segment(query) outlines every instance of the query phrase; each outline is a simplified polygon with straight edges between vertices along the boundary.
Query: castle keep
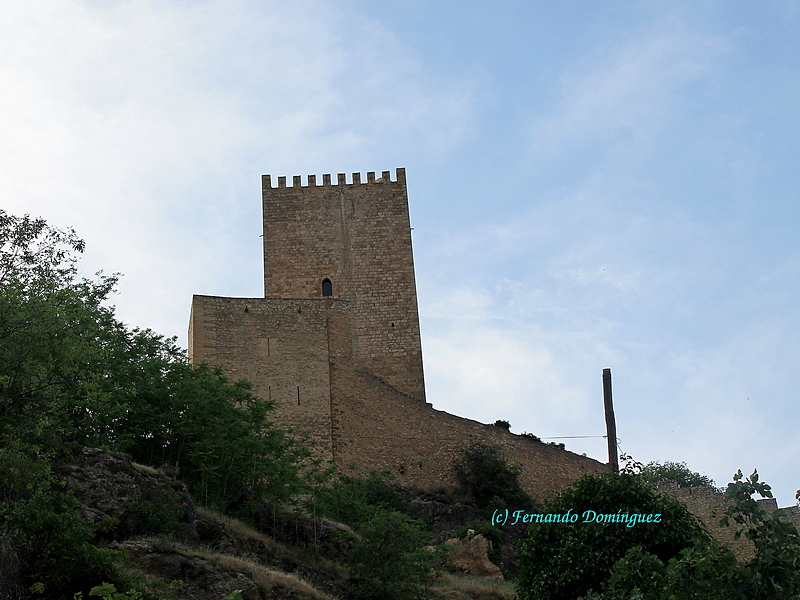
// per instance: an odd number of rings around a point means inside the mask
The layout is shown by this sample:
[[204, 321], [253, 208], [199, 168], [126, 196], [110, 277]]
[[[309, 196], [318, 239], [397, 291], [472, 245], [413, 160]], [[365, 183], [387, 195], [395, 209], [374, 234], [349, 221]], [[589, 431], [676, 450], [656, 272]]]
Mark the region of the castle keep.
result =
[[371, 171], [362, 183], [360, 173], [354, 173], [349, 184], [342, 173], [334, 184], [326, 174], [318, 186], [315, 175], [308, 175], [306, 187], [296, 175], [290, 188], [281, 176], [274, 188], [270, 174], [262, 177], [264, 252], [264, 298], [193, 297], [189, 329], [189, 359], [196, 364], [205, 362], [223, 367], [232, 378], [253, 381], [256, 395], [276, 401], [275, 422], [313, 440], [321, 456], [343, 465], [355, 464], [360, 470], [389, 469], [401, 483], [429, 488], [452, 481], [451, 462], [475, 440], [500, 446], [509, 462], [520, 466], [522, 483], [534, 498], [546, 499], [584, 473], [606, 469], [601, 463], [509, 432], [433, 409], [426, 401], [405, 173], [398, 168], [394, 182], [386, 170], [377, 181]]

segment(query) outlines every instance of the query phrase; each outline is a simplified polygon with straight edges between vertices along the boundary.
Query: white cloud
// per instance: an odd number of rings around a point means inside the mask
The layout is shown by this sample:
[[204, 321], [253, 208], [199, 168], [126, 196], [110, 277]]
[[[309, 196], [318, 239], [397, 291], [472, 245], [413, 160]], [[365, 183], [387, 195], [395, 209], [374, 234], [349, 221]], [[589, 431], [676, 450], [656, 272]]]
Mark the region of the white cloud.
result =
[[94, 2], [35, 0], [4, 4], [0, 12], [0, 136], [0, 187], [6, 211], [43, 216], [56, 226], [72, 226], [88, 241], [84, 269], [124, 272], [117, 300], [121, 316], [128, 322], [183, 336], [192, 293], [259, 295], [260, 291], [260, 173], [287, 175], [401, 166], [410, 147], [434, 160], [463, 136], [470, 111], [470, 83], [435, 77], [382, 25], [330, 2]]
[[474, 327], [462, 325], [445, 334], [427, 336], [424, 347], [426, 371], [436, 383], [428, 391], [429, 398], [437, 407], [488, 422], [509, 417], [510, 413], [529, 412], [537, 416], [532, 420], [537, 424], [567, 419], [584, 400], [580, 391], [562, 379], [563, 369], [555, 364], [548, 345], [541, 340], [520, 340], [503, 330], [476, 323]]

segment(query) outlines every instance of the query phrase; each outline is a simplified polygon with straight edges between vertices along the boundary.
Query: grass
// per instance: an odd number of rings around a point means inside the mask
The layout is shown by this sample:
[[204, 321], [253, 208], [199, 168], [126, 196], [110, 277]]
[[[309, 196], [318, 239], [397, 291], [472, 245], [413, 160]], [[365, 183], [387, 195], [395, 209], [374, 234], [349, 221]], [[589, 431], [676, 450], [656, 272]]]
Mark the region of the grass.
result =
[[[222, 524], [233, 543], [232, 553], [211, 548], [190, 546], [171, 537], [160, 537], [141, 540], [148, 542], [160, 552], [176, 553], [187, 557], [202, 559], [220, 569], [246, 575], [267, 594], [296, 598], [300, 600], [335, 600], [333, 596], [319, 589], [312, 583], [294, 573], [296, 567], [311, 567], [311, 572], [326, 573], [322, 580], [336, 581], [346, 587], [347, 571], [344, 566], [333, 561], [283, 544], [236, 519], [222, 515], [203, 507], [197, 507], [198, 515], [203, 518], [216, 521]], [[430, 600], [513, 600], [515, 596], [514, 584], [508, 581], [443, 572], [429, 589]]]
[[515, 598], [515, 586], [513, 582], [477, 576], [454, 574], [444, 574], [438, 578], [431, 590], [433, 598], [444, 600], [511, 600]]
[[268, 590], [279, 588], [295, 595], [298, 599], [307, 600], [335, 600], [333, 597], [317, 589], [300, 577], [275, 569], [260, 564], [254, 560], [216, 552], [204, 548], [187, 546], [170, 538], [152, 538], [139, 540], [151, 544], [156, 551], [167, 553], [174, 553], [190, 558], [199, 558], [221, 569], [243, 574], [252, 579], [255, 584]]
[[[223, 524], [227, 533], [234, 541], [238, 547], [244, 545], [251, 541], [261, 544], [277, 562], [285, 564], [301, 564], [310, 566], [317, 570], [328, 574], [336, 579], [347, 579], [347, 574], [344, 568], [339, 564], [321, 556], [296, 549], [277, 541], [271, 537], [261, 533], [245, 523], [234, 518], [226, 516], [203, 507], [197, 506], [196, 510], [199, 516], [216, 521]], [[241, 554], [248, 554], [247, 550]]]
[[280, 588], [297, 594], [299, 598], [306, 598], [310, 600], [335, 600], [330, 596], [318, 590], [297, 576], [268, 568], [247, 559], [220, 554], [211, 553], [202, 558], [221, 568], [245, 574], [251, 578], [256, 585], [271, 590], [275, 588]]

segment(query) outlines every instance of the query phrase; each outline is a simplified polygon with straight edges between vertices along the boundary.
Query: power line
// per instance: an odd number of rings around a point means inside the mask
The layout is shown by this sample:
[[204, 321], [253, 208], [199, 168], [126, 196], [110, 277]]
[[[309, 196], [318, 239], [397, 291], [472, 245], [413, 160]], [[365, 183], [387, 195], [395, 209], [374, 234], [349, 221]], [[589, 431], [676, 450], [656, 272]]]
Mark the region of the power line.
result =
[[589, 438], [606, 438], [606, 435], [599, 436], [595, 435], [588, 436], [562, 436], [546, 437], [542, 437], [538, 439], [566, 439]]

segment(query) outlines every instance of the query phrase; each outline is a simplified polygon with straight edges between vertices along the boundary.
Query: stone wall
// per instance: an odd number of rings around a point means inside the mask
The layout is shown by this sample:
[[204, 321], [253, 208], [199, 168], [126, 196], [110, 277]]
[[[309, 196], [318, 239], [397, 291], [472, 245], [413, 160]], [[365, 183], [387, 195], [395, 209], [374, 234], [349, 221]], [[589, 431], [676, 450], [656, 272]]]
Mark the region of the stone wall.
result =
[[659, 491], [683, 502], [692, 513], [702, 521], [711, 535], [719, 541], [727, 544], [741, 557], [752, 555], [752, 549], [748, 541], [743, 538], [735, 541], [734, 537], [736, 526], [722, 527], [718, 522], [732, 502], [714, 487], [710, 486], [701, 486], [685, 488], [679, 486], [673, 482], [663, 482], [656, 486]]
[[253, 383], [256, 395], [276, 402], [274, 420], [285, 427], [292, 427], [299, 435], [311, 438], [320, 448], [322, 457], [331, 458], [332, 411], [329, 335], [329, 327], [348, 332], [349, 316], [349, 302], [333, 299], [291, 299], [229, 298], [195, 295], [193, 299], [190, 323], [190, 359], [194, 364], [207, 363], [223, 367], [233, 380], [245, 379]]
[[426, 489], [456, 485], [451, 465], [474, 441], [498, 446], [509, 465], [519, 467], [521, 484], [534, 499], [542, 503], [585, 473], [607, 470], [607, 465], [499, 428], [446, 413], [399, 390], [374, 374], [359, 368], [353, 357], [348, 302], [334, 299], [272, 299], [193, 296], [190, 333], [191, 361], [221, 365], [232, 378], [252, 381], [256, 395], [276, 400], [275, 422], [315, 441], [322, 457], [331, 459], [341, 466], [356, 465], [357, 472], [365, 474], [372, 470], [389, 470], [401, 485]]
[[402, 485], [426, 489], [456, 485], [452, 465], [473, 442], [481, 442], [498, 447], [509, 465], [520, 467], [520, 480], [525, 490], [538, 502], [548, 500], [583, 474], [608, 470], [608, 465], [523, 436], [515, 435], [503, 428], [484, 424], [434, 409], [430, 404], [419, 403], [366, 372], [356, 370], [348, 374], [342, 374], [342, 379], [348, 379], [347, 388], [360, 391], [339, 406], [338, 423], [334, 454], [339, 465], [356, 464], [361, 472], [372, 470], [389, 470]]

